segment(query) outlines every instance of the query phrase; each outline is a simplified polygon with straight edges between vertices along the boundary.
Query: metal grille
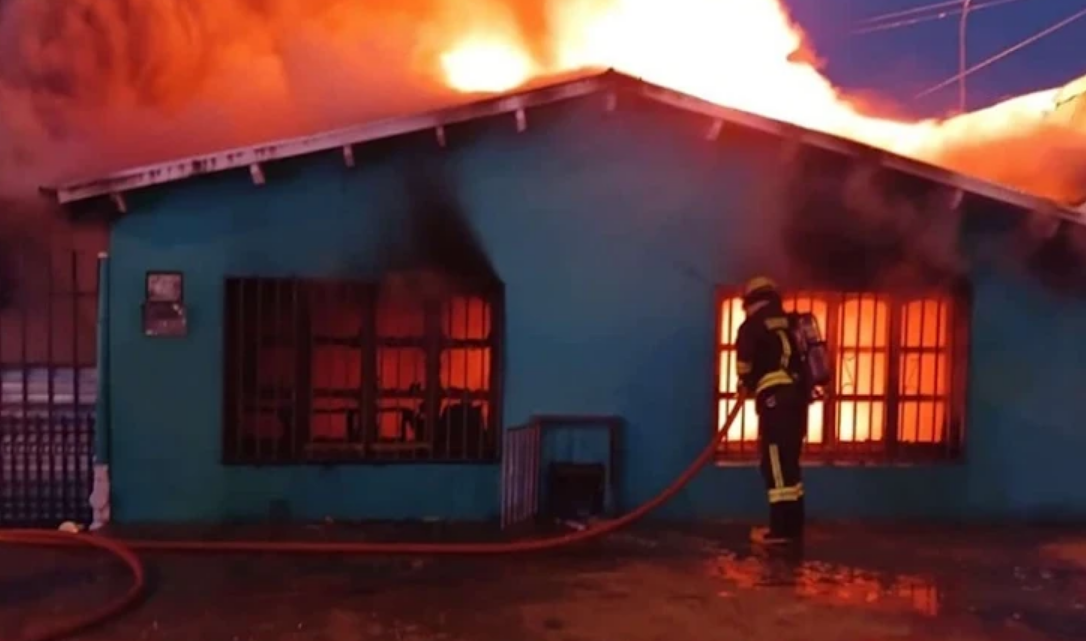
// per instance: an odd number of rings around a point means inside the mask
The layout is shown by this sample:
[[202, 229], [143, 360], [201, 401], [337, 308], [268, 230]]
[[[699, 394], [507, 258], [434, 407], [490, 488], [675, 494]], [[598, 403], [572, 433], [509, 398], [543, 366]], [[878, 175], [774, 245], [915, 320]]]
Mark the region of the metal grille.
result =
[[7, 255], [8, 284], [18, 283], [18, 289], [5, 290], [0, 317], [0, 495], [0, 526], [53, 526], [67, 520], [85, 522], [90, 520], [89, 496], [91, 492], [95, 410], [98, 391], [96, 360], [97, 294], [97, 257], [92, 254], [50, 251], [46, 256]]
[[534, 521], [538, 515], [540, 490], [539, 486], [541, 459], [541, 430], [538, 422], [527, 425], [508, 429], [504, 433], [501, 467], [501, 528], [505, 529]]
[[[938, 460], [953, 459], [961, 453], [964, 410], [965, 342], [967, 334], [965, 297], [940, 293], [905, 299], [873, 293], [801, 293], [784, 299], [786, 310], [814, 313], [825, 334], [834, 362], [834, 382], [823, 399], [810, 405], [804, 454], [807, 458], [858, 462]], [[744, 316], [740, 296], [723, 295], [719, 311], [717, 412], [718, 424], [724, 420], [737, 398], [735, 338]], [[728, 433], [720, 453], [723, 458], [747, 460], [757, 457], [757, 417], [753, 403], [747, 403]]]
[[474, 292], [417, 298], [391, 286], [345, 281], [238, 278], [227, 280], [224, 356], [224, 451], [226, 462], [245, 464], [327, 463], [359, 461], [495, 461], [500, 423], [499, 387], [501, 292]]

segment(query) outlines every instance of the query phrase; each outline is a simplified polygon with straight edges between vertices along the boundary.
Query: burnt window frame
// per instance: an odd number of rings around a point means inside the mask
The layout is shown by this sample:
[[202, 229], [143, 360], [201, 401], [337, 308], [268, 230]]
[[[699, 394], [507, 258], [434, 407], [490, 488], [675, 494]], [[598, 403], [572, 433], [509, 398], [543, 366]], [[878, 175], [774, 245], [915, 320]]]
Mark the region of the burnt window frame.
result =
[[[789, 299], [825, 302], [827, 322], [821, 329], [833, 357], [832, 363], [836, 371], [840, 325], [839, 308], [848, 301], [884, 301], [889, 311], [886, 348], [886, 353], [885, 392], [881, 394], [839, 394], [835, 388], [826, 391], [822, 407], [823, 436], [820, 443], [809, 443], [805, 435], [802, 456], [803, 463], [831, 465], [909, 465], [931, 463], [961, 463], [965, 458], [966, 410], [969, 370], [969, 347], [973, 299], [972, 289], [968, 282], [957, 281], [947, 286], [921, 289], [904, 295], [868, 290], [803, 289], [786, 293], [786, 310], [790, 310]], [[944, 439], [934, 442], [905, 442], [897, 438], [900, 432], [898, 405], [902, 400], [921, 402], [929, 399], [923, 395], [903, 394], [898, 390], [902, 354], [931, 352], [946, 354], [947, 391], [945, 395], [947, 422]], [[948, 303], [947, 346], [903, 346], [901, 320], [905, 306], [913, 302], [935, 299]], [[717, 437], [727, 414], [721, 408], [724, 401], [734, 399], [735, 392], [721, 392], [722, 374], [735, 378], [735, 371], [722, 372], [722, 359], [728, 350], [734, 351], [735, 325], [730, 343], [722, 342], [725, 302], [742, 297], [741, 287], [721, 286], [716, 288], [713, 334], [714, 356], [712, 434]], [[841, 441], [836, 438], [838, 430], [836, 414], [840, 402], [865, 401], [883, 402], [883, 435], [881, 439], [865, 441]], [[715, 456], [717, 464], [755, 465], [759, 459], [758, 440], [721, 441]], [[800, 306], [799, 311], [811, 311]]]
[[[489, 310], [489, 333], [485, 338], [466, 341], [490, 349], [487, 377], [488, 389], [462, 397], [489, 403], [485, 427], [479, 431], [478, 452], [469, 452], [466, 442], [459, 456], [451, 456], [447, 446], [444, 456], [431, 455], [436, 448], [431, 441], [428, 455], [418, 448], [388, 452], [374, 447], [379, 441], [377, 415], [379, 398], [389, 395], [378, 389], [378, 352], [382, 345], [404, 344], [404, 338], [383, 339], [377, 335], [377, 317], [382, 298], [382, 283], [376, 281], [314, 278], [229, 276], [223, 280], [223, 303], [221, 463], [231, 466], [347, 465], [428, 464], [493, 464], [499, 462], [503, 422], [504, 328], [505, 300], [502, 283], [460, 290], [425, 309], [425, 336], [408, 341], [424, 348], [425, 380], [420, 396], [425, 426], [431, 440], [440, 415], [442, 400], [450, 397], [441, 387], [441, 352], [465, 341], [442, 336], [443, 305], [451, 299], [467, 297], [482, 301]], [[360, 306], [362, 323], [356, 336], [314, 336], [314, 293], [320, 288], [331, 288]], [[315, 388], [312, 381], [314, 348], [322, 343], [358, 349], [362, 377], [356, 387]], [[312, 438], [314, 399], [325, 391], [325, 398], [341, 397], [358, 403], [338, 413], [355, 415], [347, 419], [348, 440], [321, 442]], [[260, 357], [271, 357], [266, 347], [280, 341], [288, 349], [290, 365], [280, 387], [242, 399], [240, 392], [256, 387]], [[254, 419], [243, 411], [255, 399], [277, 412], [283, 433], [267, 439], [246, 435], [246, 422]], [[253, 349], [254, 341], [238, 341], [236, 335], [246, 325], [245, 317], [279, 304], [280, 317], [259, 327], [274, 330], [258, 339], [265, 349]], [[232, 296], [242, 295], [248, 287], [255, 302], [238, 307]], [[235, 365], [240, 357], [249, 360], [248, 367]]]

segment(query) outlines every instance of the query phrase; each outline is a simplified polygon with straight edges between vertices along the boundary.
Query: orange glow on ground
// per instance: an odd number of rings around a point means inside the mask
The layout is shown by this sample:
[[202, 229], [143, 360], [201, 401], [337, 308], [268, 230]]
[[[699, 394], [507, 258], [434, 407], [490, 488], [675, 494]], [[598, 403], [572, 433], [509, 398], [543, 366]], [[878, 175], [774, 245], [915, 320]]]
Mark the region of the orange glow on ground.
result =
[[925, 617], [936, 617], [940, 612], [942, 599], [938, 585], [923, 577], [912, 575], [883, 575], [863, 569], [821, 562], [808, 561], [794, 566], [775, 566], [756, 556], [741, 557], [730, 552], [708, 562], [708, 575], [725, 579], [740, 589], [755, 590], [771, 586], [775, 589], [790, 585], [796, 596], [836, 606], [861, 607], [876, 611], [910, 610]]

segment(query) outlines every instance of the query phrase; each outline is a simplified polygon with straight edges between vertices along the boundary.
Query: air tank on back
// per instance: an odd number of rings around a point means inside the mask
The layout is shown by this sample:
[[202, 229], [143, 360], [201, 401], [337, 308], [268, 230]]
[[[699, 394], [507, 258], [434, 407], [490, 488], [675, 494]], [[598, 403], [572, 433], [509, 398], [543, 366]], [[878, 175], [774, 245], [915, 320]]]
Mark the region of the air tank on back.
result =
[[801, 353], [805, 355], [804, 364], [807, 370], [808, 381], [813, 386], [823, 386], [829, 384], [832, 379], [832, 374], [827, 346], [822, 334], [816, 317], [811, 313], [795, 313], [794, 318], [793, 332]]

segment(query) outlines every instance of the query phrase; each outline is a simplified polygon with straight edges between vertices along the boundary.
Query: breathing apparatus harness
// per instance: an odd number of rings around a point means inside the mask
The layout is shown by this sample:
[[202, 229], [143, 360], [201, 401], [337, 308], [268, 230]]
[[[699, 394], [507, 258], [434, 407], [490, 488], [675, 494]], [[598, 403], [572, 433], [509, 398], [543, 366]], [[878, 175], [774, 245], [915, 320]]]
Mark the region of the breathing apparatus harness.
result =
[[[789, 369], [789, 374], [799, 387], [812, 402], [823, 396], [823, 389], [832, 381], [832, 373], [827, 345], [821, 332], [816, 315], [810, 312], [786, 312], [785, 316], [788, 320], [789, 330], [794, 346], [794, 358]], [[774, 281], [766, 277], [757, 277], [748, 282], [742, 301], [745, 307], [760, 302], [781, 301], [780, 293]]]

